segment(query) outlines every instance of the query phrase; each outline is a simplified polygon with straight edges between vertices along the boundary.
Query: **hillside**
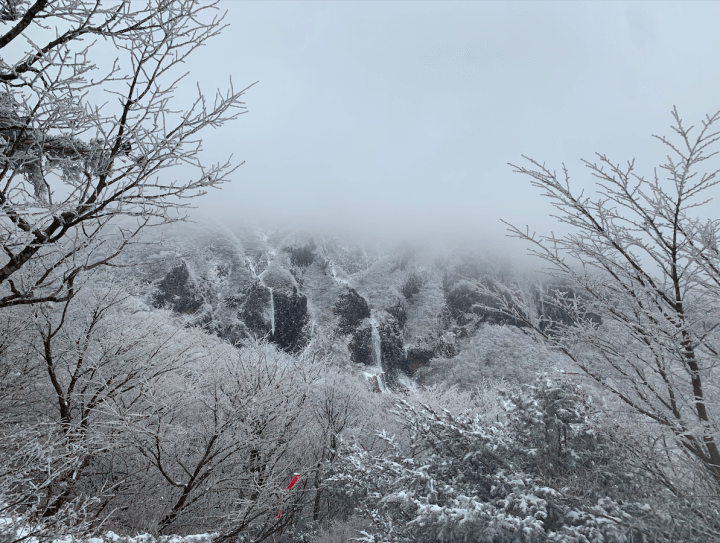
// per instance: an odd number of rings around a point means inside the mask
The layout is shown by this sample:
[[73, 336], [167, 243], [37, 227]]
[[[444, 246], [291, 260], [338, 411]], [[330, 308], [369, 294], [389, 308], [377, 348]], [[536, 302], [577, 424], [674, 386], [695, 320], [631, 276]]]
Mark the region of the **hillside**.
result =
[[446, 375], [471, 372], [471, 381], [460, 379], [466, 387], [485, 377], [507, 378], [513, 381], [527, 381], [558, 362], [522, 332], [523, 322], [488, 308], [498, 304], [480, 292], [478, 285], [484, 285], [497, 292], [510, 292], [521, 297], [534, 317], [542, 312], [537, 283], [495, 263], [478, 251], [451, 251], [402, 243], [383, 251], [347, 240], [286, 231], [183, 225], [165, 231], [163, 237], [136, 248], [129, 257], [137, 266], [132, 273], [142, 278], [144, 296], [150, 305], [192, 317], [193, 322], [232, 344], [240, 344], [249, 339], [264, 339], [289, 353], [300, 353], [311, 341], [333, 344], [341, 363], [361, 365], [368, 374], [380, 374], [379, 387], [395, 386], [410, 376], [425, 382], [441, 382]]

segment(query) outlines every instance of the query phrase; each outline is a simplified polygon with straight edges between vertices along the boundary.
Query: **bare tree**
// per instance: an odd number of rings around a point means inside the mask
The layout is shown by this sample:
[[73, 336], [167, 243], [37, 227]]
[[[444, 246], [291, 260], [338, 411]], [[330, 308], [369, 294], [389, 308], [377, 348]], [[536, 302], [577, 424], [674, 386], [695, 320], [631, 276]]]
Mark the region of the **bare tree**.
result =
[[43, 497], [73, 476], [81, 466], [83, 457], [78, 448], [70, 448], [55, 435], [48, 435], [39, 428], [24, 427], [11, 432], [5, 427], [0, 434], [0, 509], [0, 536], [5, 543], [14, 543], [30, 539], [43, 541], [62, 536], [74, 535], [79, 536], [87, 534], [91, 524], [88, 510], [96, 505], [101, 496], [84, 496], [61, 505], [53, 516], [46, 517], [42, 515], [44, 508]]
[[[161, 494], [162, 500], [147, 499], [141, 507], [155, 509], [155, 525], [145, 528], [160, 533], [181, 533], [208, 529], [218, 532], [219, 540], [233, 540], [241, 535], [251, 541], [261, 541], [286, 528], [306, 492], [312, 475], [314, 454], [310, 449], [322, 447], [303, 438], [310, 384], [317, 379], [317, 369], [301, 366], [295, 359], [267, 344], [246, 345], [241, 351], [209, 335], [204, 343], [202, 358], [195, 361], [192, 369], [175, 376], [174, 384], [145, 395], [142, 416], [138, 416], [138, 405], [123, 410], [127, 425], [127, 437], [140, 456], [135, 466], [148, 465], [153, 494]], [[121, 515], [131, 522], [130, 528], [137, 529], [138, 510], [132, 509]], [[285, 490], [296, 471], [301, 476], [290, 492]]]
[[[716, 129], [720, 113], [706, 117], [698, 131], [684, 125], [676, 110], [672, 112], [677, 141], [655, 136], [668, 150], [667, 162], [649, 178], [636, 173], [634, 159], [623, 166], [611, 162], [605, 155], [598, 154], [598, 162], [583, 161], [599, 182], [597, 200], [572, 191], [566, 168], [560, 178], [555, 171], [527, 157], [532, 167], [513, 166], [517, 172], [531, 177], [533, 186], [542, 189], [558, 211], [558, 219], [572, 230], [565, 237], [539, 236], [509, 225], [511, 234], [531, 244], [531, 253], [547, 261], [555, 274], [574, 289], [556, 289], [546, 294], [544, 303], [553, 305], [570, 317], [568, 322], [556, 321], [550, 326], [519, 303], [494, 297], [502, 304], [501, 310], [531, 325], [537, 335], [571, 358], [583, 374], [612, 394], [635, 414], [658, 425], [659, 432], [666, 431], [701, 468], [714, 491], [720, 486], [720, 418], [718, 389], [720, 340], [720, 255], [718, 251], [719, 219], [702, 220], [695, 215], [698, 207], [710, 200], [709, 191], [719, 183], [718, 169], [700, 170], [713, 155], [720, 136]], [[590, 317], [591, 313], [601, 316], [602, 322]]]
[[145, 396], [164, 385], [164, 381], [188, 365], [200, 352], [204, 332], [193, 328], [185, 328], [157, 312], [140, 311], [121, 288], [87, 288], [57, 307], [49, 303], [7, 309], [5, 313], [15, 313], [13, 322], [24, 322], [23, 327], [8, 347], [0, 356], [3, 368], [12, 366], [12, 371], [3, 371], [3, 384], [7, 394], [0, 399], [0, 442], [0, 499], [3, 517], [18, 519], [15, 523], [39, 537], [82, 532], [103, 520], [113, 510], [107, 506], [118, 493], [127, 492], [137, 474], [134, 470], [123, 474], [112, 465], [123, 460], [132, 462], [117, 407], [133, 408], [138, 416], [148, 416]]
[[[359, 401], [359, 393], [357, 389], [357, 384], [352, 382], [348, 375], [335, 370], [327, 373], [317, 387], [313, 395], [313, 412], [316, 429], [310, 436], [318, 446], [319, 451], [313, 483], [314, 493], [312, 515], [314, 521], [321, 520], [321, 503], [323, 492], [323, 467], [331, 464], [337, 457], [340, 444], [340, 437], [346, 427], [357, 424], [359, 419], [356, 406]], [[328, 498], [327, 503], [327, 511], [331, 512], [331, 505]]]
[[[135, 2], [128, 0], [11, 0], [0, 9], [0, 114], [0, 240], [3, 250], [0, 259], [0, 307], [68, 299], [74, 293], [80, 273], [111, 263], [143, 227], [182, 219], [186, 200], [227, 181], [234, 168], [228, 163], [205, 166], [200, 161], [202, 130], [235, 119], [243, 111], [242, 90], [219, 91], [210, 103], [198, 86], [197, 95], [186, 105], [176, 105], [175, 94], [186, 75], [178, 71], [188, 56], [223, 29], [223, 17], [214, 14], [218, 3], [195, 0], [159, 0]], [[181, 165], [181, 180], [173, 179], [166, 169]], [[119, 56], [112, 62], [103, 61], [112, 46]]]

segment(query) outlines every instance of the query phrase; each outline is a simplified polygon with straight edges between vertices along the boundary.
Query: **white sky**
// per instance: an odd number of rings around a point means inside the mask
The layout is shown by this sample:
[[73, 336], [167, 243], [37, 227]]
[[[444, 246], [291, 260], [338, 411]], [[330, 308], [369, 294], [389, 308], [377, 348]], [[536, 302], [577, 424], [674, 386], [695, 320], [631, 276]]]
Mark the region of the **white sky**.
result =
[[445, 233], [473, 233], [503, 243], [501, 218], [545, 232], [557, 228], [548, 216], [553, 208], [507, 162], [520, 163], [523, 153], [558, 168], [564, 160], [579, 187], [590, 180], [579, 161], [600, 150], [619, 163], [636, 156], [640, 172], [649, 173], [665, 153], [651, 134], [670, 134], [670, 111], [675, 104], [687, 123], [694, 124], [720, 108], [720, 2], [505, 2], [360, 1], [285, 2], [224, 0], [229, 28], [194, 57], [188, 68], [206, 91], [225, 86], [230, 74], [236, 87], [259, 81], [245, 96], [249, 112], [233, 123], [204, 137], [209, 157], [245, 159], [232, 184], [206, 195], [194, 217], [282, 220], [296, 225], [346, 227], [400, 236], [442, 228]]

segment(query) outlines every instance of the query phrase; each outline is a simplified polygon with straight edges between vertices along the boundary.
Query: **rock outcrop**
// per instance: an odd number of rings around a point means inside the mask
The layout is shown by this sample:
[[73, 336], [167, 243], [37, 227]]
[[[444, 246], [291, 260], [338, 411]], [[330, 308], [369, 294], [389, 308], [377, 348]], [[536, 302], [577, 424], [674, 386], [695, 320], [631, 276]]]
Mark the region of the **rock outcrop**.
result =
[[340, 295], [333, 308], [333, 312], [338, 316], [338, 329], [343, 334], [351, 334], [355, 329], [363, 320], [371, 316], [370, 308], [367, 302], [355, 289], [348, 287], [348, 291]]
[[182, 260], [181, 263], [167, 272], [163, 279], [157, 284], [157, 288], [152, 297], [153, 306], [160, 308], [168, 308], [177, 313], [182, 314], [193, 314], [200, 310], [203, 305], [203, 299], [198, 294], [194, 284], [190, 279], [190, 274], [186, 263]]
[[418, 370], [418, 369], [429, 364], [430, 360], [435, 356], [435, 352], [433, 349], [420, 347], [418, 348], [413, 347], [408, 349], [406, 358], [409, 374], [414, 375]]
[[375, 356], [373, 351], [372, 334], [372, 326], [367, 320], [353, 330], [352, 336], [348, 344], [348, 349], [350, 353], [352, 363], [360, 363], [369, 366], [375, 365]]
[[[301, 352], [309, 343], [311, 334], [321, 334], [335, 352], [355, 363], [381, 368], [388, 386], [397, 385], [401, 374], [412, 375], [435, 359], [450, 360], [463, 352], [484, 325], [525, 326], [522, 320], [502, 313], [497, 298], [487, 295], [487, 289], [509, 301], [518, 295], [527, 302], [533, 317], [547, 318], [546, 331], [552, 333], [550, 321], [569, 324], [569, 315], [547, 301], [547, 291], [543, 296], [505, 270], [496, 271], [480, 254], [449, 253], [440, 255], [404, 243], [388, 252], [345, 243], [337, 239], [320, 239], [317, 243], [305, 235], [286, 231], [214, 230], [203, 227], [192, 230], [178, 230], [153, 253], [137, 254], [136, 261], [143, 263], [142, 272], [153, 289], [147, 293], [150, 304], [192, 317], [192, 322], [236, 345], [251, 338], [268, 340], [289, 353]], [[550, 285], [550, 289], [572, 295], [564, 286]]]
[[[508, 325], [520, 327], [527, 326], [523, 321], [500, 311], [501, 303], [496, 299], [482, 292], [475, 283], [465, 280], [460, 280], [451, 286], [446, 293], [446, 307], [444, 316], [447, 324], [455, 323], [459, 328], [458, 336], [462, 338], [470, 336], [484, 323], [499, 325]], [[498, 288], [494, 281], [486, 280], [486, 287], [507, 299], [509, 295]]]
[[271, 298], [269, 289], [257, 282], [246, 292], [238, 316], [245, 325], [252, 333], [257, 338], [270, 337], [272, 329]]
[[309, 319], [307, 311], [307, 298], [299, 292], [295, 286], [291, 291], [273, 289], [274, 326], [276, 331], [270, 337], [271, 341], [287, 352], [294, 353], [302, 350], [307, 344], [310, 339], [306, 329]]
[[402, 328], [398, 322], [393, 316], [388, 314], [386, 318], [378, 325], [378, 329], [380, 337], [382, 368], [386, 375], [386, 382], [390, 385], [397, 384], [397, 378], [400, 372], [410, 375], [410, 373], [405, 353]]

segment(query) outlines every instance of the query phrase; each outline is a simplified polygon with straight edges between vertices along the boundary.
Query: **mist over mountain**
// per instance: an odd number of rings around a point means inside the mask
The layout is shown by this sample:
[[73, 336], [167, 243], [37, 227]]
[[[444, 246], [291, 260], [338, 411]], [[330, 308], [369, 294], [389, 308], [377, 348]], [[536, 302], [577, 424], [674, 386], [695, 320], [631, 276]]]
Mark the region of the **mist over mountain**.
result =
[[[539, 294], [544, 279], [527, 268], [513, 266], [512, 260], [481, 249], [482, 245], [455, 238], [455, 243], [392, 241], [390, 236], [372, 241], [369, 236], [331, 235], [320, 229], [313, 233], [280, 228], [266, 230], [250, 226], [223, 226], [216, 224], [176, 224], [128, 253], [136, 277], [142, 278], [145, 298], [150, 305], [190, 317], [194, 324], [233, 344], [262, 339], [289, 353], [300, 353], [312, 342], [332, 344], [344, 364], [362, 367], [393, 387], [413, 377], [438, 380], [454, 366], [454, 359], [464, 352], [465, 370], [473, 373], [469, 386], [483, 378], [508, 378], [515, 381], [531, 381], [539, 370], [538, 357], [516, 356], [534, 342], [522, 333], [525, 323], [487, 307], [497, 305], [477, 288], [480, 283], [499, 293], [506, 290], [524, 298], [529, 316], [536, 317], [542, 313]], [[545, 355], [546, 369], [551, 367], [550, 355]]]
[[226, 0], [6, 0], [0, 4], [0, 534], [0, 543], [720, 543], [720, 199], [720, 113], [717, 109], [720, 4], [683, 2], [230, 2]]

